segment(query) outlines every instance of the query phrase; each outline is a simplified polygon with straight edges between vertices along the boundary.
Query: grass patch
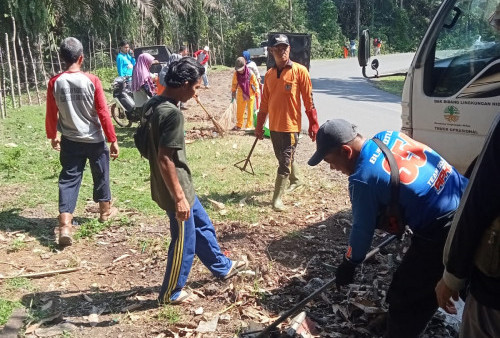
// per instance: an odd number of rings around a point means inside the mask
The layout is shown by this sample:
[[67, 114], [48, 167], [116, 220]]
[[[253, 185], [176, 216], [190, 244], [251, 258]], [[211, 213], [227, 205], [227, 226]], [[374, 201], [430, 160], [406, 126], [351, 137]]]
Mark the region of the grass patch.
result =
[[181, 315], [177, 308], [173, 306], [167, 305], [163, 305], [161, 309], [159, 311], [157, 315], [158, 320], [162, 321], [166, 321], [169, 324], [175, 324], [179, 322], [181, 318]]
[[93, 237], [95, 234], [99, 233], [111, 225], [111, 221], [105, 222], [100, 222], [96, 219], [90, 219], [80, 225], [75, 233], [74, 238], [77, 239]]
[[20, 302], [7, 300], [2, 298], [0, 298], [0, 326], [4, 326], [12, 314], [13, 310], [17, 308], [22, 306]]
[[[200, 140], [188, 145], [186, 150], [196, 192], [207, 212], [214, 221], [240, 221], [244, 223], [255, 223], [273, 213], [269, 205], [272, 193], [277, 163], [269, 140], [262, 141], [257, 144], [252, 159], [255, 175], [251, 175], [235, 168], [233, 164], [246, 158], [254, 140], [254, 136], [228, 135], [223, 138]], [[4, 199], [0, 203], [0, 230], [26, 230], [32, 234], [52, 231], [53, 225], [48, 223], [43, 227], [33, 227], [32, 220], [21, 216], [20, 212], [27, 208], [36, 208], [41, 212], [45, 212], [55, 218], [57, 214], [58, 192], [58, 178], [60, 170], [59, 153], [53, 150], [45, 135], [45, 108], [37, 106], [25, 106], [12, 112], [0, 125], [0, 154], [3, 168], [0, 172], [0, 192], [16, 191], [15, 200]], [[123, 210], [138, 211], [143, 217], [165, 217], [165, 213], [152, 201], [150, 193], [149, 163], [139, 155], [132, 138], [134, 128], [115, 127], [120, 147], [120, 157], [110, 163], [111, 190], [115, 206]], [[74, 217], [85, 217], [86, 201], [92, 197], [92, 176], [88, 165], [85, 169]], [[108, 227], [109, 223], [101, 224], [94, 220], [80, 225], [75, 238], [90, 237]], [[135, 226], [135, 222], [122, 214], [112, 223], [123, 226]], [[222, 211], [210, 204], [209, 199], [224, 203], [226, 209]], [[187, 123], [186, 128], [192, 128], [196, 123]], [[307, 177], [307, 169], [304, 164], [304, 176]]]
[[385, 77], [374, 80], [372, 82], [375, 86], [376, 87], [384, 91], [400, 96], [402, 95], [403, 87], [406, 76], [391, 76], [389, 77]]
[[13, 291], [22, 289], [28, 291], [33, 291], [34, 287], [30, 280], [26, 278], [18, 277], [19, 278], [15, 278], [7, 279], [5, 282], [5, 288], [9, 291]]
[[26, 247], [26, 243], [25, 243], [23, 238], [17, 238], [11, 242], [8, 249], [7, 250], [8, 253], [12, 252], [16, 252], [21, 250], [25, 248]]

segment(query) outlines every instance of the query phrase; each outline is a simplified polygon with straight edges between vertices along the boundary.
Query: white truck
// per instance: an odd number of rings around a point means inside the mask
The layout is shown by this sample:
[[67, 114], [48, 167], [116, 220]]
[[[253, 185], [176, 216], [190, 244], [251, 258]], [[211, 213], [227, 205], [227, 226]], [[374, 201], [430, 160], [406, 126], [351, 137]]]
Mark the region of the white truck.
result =
[[262, 43], [261, 41], [260, 47], [253, 48], [249, 48], [248, 51], [249, 51], [251, 60], [253, 60], [256, 64], [258, 66], [262, 65], [262, 63], [266, 63], [268, 54], [267, 47], [267, 41], [263, 41]]
[[[402, 97], [402, 131], [419, 141], [432, 147], [464, 174], [480, 152], [486, 135], [495, 116], [500, 113], [500, 0], [444, 0], [429, 27], [416, 53], [406, 76]], [[367, 76], [365, 68], [370, 58], [370, 40], [368, 31], [364, 31], [360, 39], [360, 47], [358, 59], [364, 76], [369, 78], [394, 75], [387, 74]], [[378, 61], [374, 59], [371, 64], [373, 70], [377, 71]]]

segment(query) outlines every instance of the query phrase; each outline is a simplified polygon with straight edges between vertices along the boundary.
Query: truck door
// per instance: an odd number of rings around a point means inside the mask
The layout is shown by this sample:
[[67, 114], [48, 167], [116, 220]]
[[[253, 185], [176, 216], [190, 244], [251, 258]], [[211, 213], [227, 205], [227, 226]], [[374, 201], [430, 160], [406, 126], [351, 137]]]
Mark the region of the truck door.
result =
[[403, 129], [411, 133], [415, 139], [431, 146], [463, 173], [473, 159], [478, 155], [490, 126], [496, 114], [500, 113], [500, 0], [455, 0], [444, 2], [430, 26], [414, 59], [406, 80], [403, 95]]

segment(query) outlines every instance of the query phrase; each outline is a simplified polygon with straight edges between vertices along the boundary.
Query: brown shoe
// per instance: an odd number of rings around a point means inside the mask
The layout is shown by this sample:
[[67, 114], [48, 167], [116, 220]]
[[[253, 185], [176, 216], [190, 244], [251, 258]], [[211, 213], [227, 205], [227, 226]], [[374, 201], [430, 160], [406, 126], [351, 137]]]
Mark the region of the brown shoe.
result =
[[99, 202], [99, 206], [100, 212], [99, 222], [105, 222], [111, 220], [118, 213], [118, 209], [115, 207], [113, 207], [110, 201], [105, 201], [107, 202]]
[[71, 246], [72, 244], [72, 231], [73, 233], [72, 221], [73, 217], [71, 213], [61, 213], [59, 216], [59, 231], [58, 242], [60, 246]]

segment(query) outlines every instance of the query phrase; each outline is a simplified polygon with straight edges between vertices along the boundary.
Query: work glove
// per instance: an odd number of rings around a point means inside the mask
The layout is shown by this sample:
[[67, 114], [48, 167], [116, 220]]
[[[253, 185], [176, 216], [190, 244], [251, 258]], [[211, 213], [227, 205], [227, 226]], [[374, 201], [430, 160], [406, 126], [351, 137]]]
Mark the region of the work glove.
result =
[[343, 261], [338, 267], [336, 273], [336, 285], [337, 289], [340, 289], [340, 287], [348, 284], [352, 283], [354, 279], [355, 273], [356, 264], [348, 260], [344, 254]]
[[309, 135], [313, 142], [315, 142], [317, 133], [319, 129], [319, 126], [317, 116], [317, 110], [314, 108], [305, 112], [308, 118], [309, 122], [309, 127], [308, 131]]
[[264, 125], [266, 120], [267, 114], [265, 113], [259, 112], [257, 115], [257, 122], [255, 130], [255, 136], [260, 140], [262, 140], [264, 137]]

